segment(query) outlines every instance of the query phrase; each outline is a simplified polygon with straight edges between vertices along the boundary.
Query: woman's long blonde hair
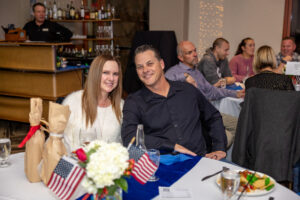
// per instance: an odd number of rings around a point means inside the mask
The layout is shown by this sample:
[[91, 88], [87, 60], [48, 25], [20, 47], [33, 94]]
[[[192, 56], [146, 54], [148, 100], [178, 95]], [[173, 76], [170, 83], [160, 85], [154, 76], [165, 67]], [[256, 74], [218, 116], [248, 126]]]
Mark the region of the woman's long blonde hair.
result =
[[122, 88], [122, 72], [120, 63], [115, 57], [108, 55], [102, 55], [96, 57], [93, 61], [91, 65], [85, 85], [82, 98], [82, 111], [85, 116], [86, 122], [86, 127], [93, 124], [97, 116], [97, 112], [98, 100], [100, 96], [101, 92], [101, 81], [103, 69], [104, 64], [108, 61], [113, 61], [117, 62], [119, 71], [119, 77], [117, 87], [109, 94], [109, 98], [111, 102], [113, 110], [120, 124], [122, 115], [120, 106], [121, 102]]

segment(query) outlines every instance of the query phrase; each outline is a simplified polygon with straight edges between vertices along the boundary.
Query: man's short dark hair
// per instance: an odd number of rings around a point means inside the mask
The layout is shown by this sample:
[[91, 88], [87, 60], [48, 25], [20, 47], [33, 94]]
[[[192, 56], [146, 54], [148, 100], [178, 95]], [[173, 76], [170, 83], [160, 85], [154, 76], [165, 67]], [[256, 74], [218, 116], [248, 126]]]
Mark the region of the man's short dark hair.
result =
[[295, 42], [295, 38], [293, 37], [287, 36], [289, 37], [286, 37], [282, 38], [282, 41], [289, 40], [293, 41], [294, 44]]
[[215, 49], [217, 46], [220, 47], [224, 41], [225, 42], [228, 44], [230, 43], [224, 38], [220, 37], [221, 38], [218, 38], [214, 41], [212, 46], [212, 50], [216, 50]]
[[134, 54], [134, 58], [135, 58], [137, 54], [142, 53], [143, 53], [149, 50], [154, 52], [155, 57], [159, 60], [161, 60], [161, 57], [159, 51], [151, 45], [145, 44], [146, 45], [142, 45], [136, 48]]
[[35, 7], [37, 6], [41, 6], [45, 8], [43, 9], [46, 9], [45, 5], [42, 3], [38, 2], [36, 3], [32, 6], [33, 13], [34, 11], [35, 13]]

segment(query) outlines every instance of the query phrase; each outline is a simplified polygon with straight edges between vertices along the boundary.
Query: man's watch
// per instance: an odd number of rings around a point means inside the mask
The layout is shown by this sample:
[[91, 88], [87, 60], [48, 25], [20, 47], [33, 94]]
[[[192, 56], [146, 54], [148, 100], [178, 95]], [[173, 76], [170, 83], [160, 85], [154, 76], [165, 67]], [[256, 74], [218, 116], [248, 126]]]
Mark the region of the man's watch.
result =
[[288, 64], [286, 63], [288, 62], [283, 59], [281, 59], [280, 62], [284, 64]]

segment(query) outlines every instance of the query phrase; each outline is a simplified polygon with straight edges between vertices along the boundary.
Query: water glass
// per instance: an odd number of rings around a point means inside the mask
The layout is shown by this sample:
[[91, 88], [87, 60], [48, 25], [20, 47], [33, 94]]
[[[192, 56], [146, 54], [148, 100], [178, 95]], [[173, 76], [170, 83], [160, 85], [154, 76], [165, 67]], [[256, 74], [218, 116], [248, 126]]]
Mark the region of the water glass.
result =
[[230, 200], [234, 196], [237, 191], [239, 187], [240, 181], [240, 175], [237, 171], [231, 170], [226, 170], [221, 173], [221, 187], [223, 195], [223, 200]]
[[[147, 152], [152, 162], [156, 165], [157, 165], [157, 169], [158, 169], [160, 161], [160, 154], [159, 150], [154, 149], [151, 149], [147, 150]], [[151, 177], [150, 177], [148, 181], [153, 182], [158, 181], [159, 179], [159, 177], [155, 176], [155, 171]]]
[[220, 81], [220, 87], [222, 88], [226, 88], [226, 79], [225, 78], [221, 78]]
[[80, 129], [79, 137], [80, 145], [83, 146], [87, 145], [91, 142], [97, 139], [97, 134], [95, 129], [87, 129], [89, 130]]
[[300, 91], [300, 82], [299, 84], [295, 84], [294, 87], [295, 87], [295, 91]]
[[1, 168], [9, 166], [11, 164], [8, 161], [9, 156], [11, 152], [11, 142], [9, 138], [0, 138], [0, 166]]

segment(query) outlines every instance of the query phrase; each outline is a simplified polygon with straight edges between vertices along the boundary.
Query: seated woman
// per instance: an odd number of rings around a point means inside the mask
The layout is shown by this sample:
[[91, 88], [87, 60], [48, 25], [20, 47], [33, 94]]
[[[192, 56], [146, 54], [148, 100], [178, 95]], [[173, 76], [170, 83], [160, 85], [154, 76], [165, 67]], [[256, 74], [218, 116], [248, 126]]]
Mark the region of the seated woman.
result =
[[294, 89], [291, 78], [287, 76], [282, 74], [278, 74], [272, 71], [277, 68], [276, 67], [277, 61], [276, 63], [276, 58], [273, 49], [269, 46], [261, 46], [256, 52], [254, 57], [253, 68], [254, 72], [257, 73], [257, 74], [247, 79], [245, 83], [246, 90], [252, 87], [261, 88], [280, 90], [294, 90]]
[[247, 78], [253, 75], [254, 75], [254, 73], [252, 67], [253, 59], [255, 48], [255, 43], [253, 39], [249, 37], [248, 37], [244, 39], [243, 39], [238, 46], [237, 50], [234, 57], [230, 60], [229, 65], [230, 68], [233, 76], [235, 77], [237, 82], [243, 82], [245, 78]]
[[81, 134], [93, 134], [95, 139], [103, 140], [107, 142], [121, 142], [121, 133], [122, 111], [124, 102], [121, 98], [122, 90], [122, 75], [120, 63], [113, 56], [103, 55], [95, 58], [92, 63], [89, 72], [85, 85], [84, 90], [77, 91], [67, 96], [63, 103], [65, 105], [69, 105], [71, 113], [64, 135], [64, 142], [69, 153], [77, 149], [80, 145], [80, 138], [84, 136]]

